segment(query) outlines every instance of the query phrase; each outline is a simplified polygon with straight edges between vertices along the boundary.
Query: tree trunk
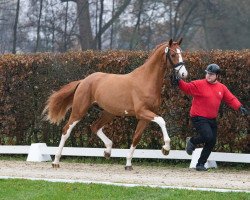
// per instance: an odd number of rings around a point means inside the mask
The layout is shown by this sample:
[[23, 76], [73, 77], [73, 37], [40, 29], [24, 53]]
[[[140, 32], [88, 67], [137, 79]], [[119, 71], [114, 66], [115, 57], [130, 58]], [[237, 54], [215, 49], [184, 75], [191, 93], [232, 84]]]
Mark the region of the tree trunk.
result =
[[14, 28], [13, 35], [13, 46], [12, 53], [15, 54], [16, 54], [16, 48], [17, 34], [17, 28], [19, 16], [20, 2], [20, 0], [18, 0], [17, 3], [16, 14], [14, 27], [13, 30]]
[[65, 20], [64, 35], [64, 50], [66, 53], [67, 49], [67, 30], [68, 16], [68, 0], [66, 3], [66, 9]]
[[[51, 40], [52, 45], [52, 49], [51, 49], [53, 53], [55, 50], [55, 21], [52, 25], [52, 42]], [[55, 19], [55, 15], [53, 7], [52, 10], [52, 19]]]
[[82, 50], [93, 49], [97, 49], [97, 45], [98, 41], [102, 35], [114, 22], [121, 14], [127, 7], [131, 1], [132, 0], [124, 0], [123, 4], [120, 6], [113, 16], [107, 23], [103, 25], [94, 38], [92, 32], [89, 9], [89, 1], [87, 0], [61, 0], [61, 2], [73, 1], [77, 3], [77, 12], [79, 28], [79, 36], [81, 47]]
[[[113, 42], [114, 28], [114, 24], [113, 22], [111, 26], [110, 39], [110, 49], [114, 48], [113, 47]], [[112, 0], [112, 19], [114, 15], [115, 0]]]
[[81, 47], [82, 50], [92, 49], [96, 49], [96, 46], [93, 45], [93, 38], [91, 25], [90, 20], [89, 8], [89, 4], [88, 0], [77, 0], [77, 11], [78, 17], [79, 31], [80, 35], [79, 36]]
[[100, 29], [96, 36], [93, 42], [93, 44], [96, 44], [97, 38], [101, 35], [113, 24], [115, 20], [119, 18], [119, 17], [124, 11], [130, 3], [132, 1], [130, 0], [124, 0], [123, 4], [121, 5], [110, 20], [103, 26], [102, 27], [101, 31]]
[[139, 39], [140, 29], [141, 17], [143, 10], [143, 0], [139, 0], [138, 5], [139, 3], [139, 8], [137, 16], [137, 21], [133, 30], [133, 31], [130, 42], [129, 48], [130, 50], [134, 49], [139, 42], [140, 42]]
[[35, 51], [36, 53], [40, 45], [40, 27], [42, 12], [43, 4], [43, 0], [40, 0], [40, 6], [39, 15], [37, 27], [37, 37]]
[[169, 7], [170, 11], [169, 12], [169, 25], [170, 23], [169, 28], [169, 38], [173, 38], [173, 21], [172, 23], [173, 19], [172, 21], [173, 16], [172, 12], [173, 10], [172, 1], [169, 2], [170, 6], [169, 4], [170, 9]]
[[[104, 0], [100, 0], [100, 5], [101, 5], [100, 9], [99, 22], [99, 30], [103, 29], [102, 28], [103, 15], [104, 5]], [[102, 48], [102, 35], [99, 35], [98, 38], [98, 49], [101, 50]]]

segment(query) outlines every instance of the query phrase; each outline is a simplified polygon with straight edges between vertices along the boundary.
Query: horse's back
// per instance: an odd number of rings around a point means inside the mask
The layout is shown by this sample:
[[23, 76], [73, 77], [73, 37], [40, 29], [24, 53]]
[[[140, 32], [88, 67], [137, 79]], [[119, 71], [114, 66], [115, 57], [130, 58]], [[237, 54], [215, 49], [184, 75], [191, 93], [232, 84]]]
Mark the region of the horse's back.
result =
[[128, 74], [123, 75], [121, 74], [112, 74], [100, 72], [95, 72], [84, 79], [81, 81], [83, 81], [88, 84], [89, 84], [90, 87], [92, 87], [93, 91], [97, 91], [104, 90], [108, 89], [111, 90], [118, 87], [121, 89], [124, 88], [122, 89], [129, 87], [131, 81], [129, 81], [130, 79], [128, 75]]
[[83, 84], [87, 84], [89, 89], [90, 89], [92, 102], [95, 102], [101, 107], [109, 112], [114, 113], [112, 114], [120, 115], [126, 111], [133, 110], [132, 93], [131, 95], [132, 90], [131, 77], [127, 74], [123, 75], [119, 74], [111, 74], [99, 72], [97, 72], [90, 75], [86, 78], [83, 80]]

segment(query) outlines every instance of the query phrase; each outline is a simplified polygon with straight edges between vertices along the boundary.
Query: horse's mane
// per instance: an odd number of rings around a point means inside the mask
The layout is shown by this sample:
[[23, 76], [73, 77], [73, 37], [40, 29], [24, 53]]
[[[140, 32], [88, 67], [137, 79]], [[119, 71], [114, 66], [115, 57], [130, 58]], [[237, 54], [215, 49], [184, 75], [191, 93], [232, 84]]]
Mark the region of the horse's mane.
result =
[[169, 42], [165, 42], [163, 43], [162, 43], [158, 45], [153, 49], [149, 55], [149, 57], [147, 58], [149, 58], [154, 54], [157, 49], [164, 45], [168, 43]]
[[[169, 42], [164, 42], [160, 44], [155, 47], [151, 52], [148, 57], [149, 58], [154, 54], [157, 49], [164, 45], [168, 43]], [[177, 42], [173, 42], [173, 45], [177, 44]]]

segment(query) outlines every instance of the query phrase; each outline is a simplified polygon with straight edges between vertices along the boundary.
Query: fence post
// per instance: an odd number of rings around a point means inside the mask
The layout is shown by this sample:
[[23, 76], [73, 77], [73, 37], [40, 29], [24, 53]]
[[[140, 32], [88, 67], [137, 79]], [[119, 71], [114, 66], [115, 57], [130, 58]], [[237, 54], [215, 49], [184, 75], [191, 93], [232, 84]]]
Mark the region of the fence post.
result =
[[52, 160], [50, 155], [42, 153], [44, 152], [43, 150], [47, 149], [47, 147], [46, 143], [34, 143], [32, 144], [31, 144], [28, 155], [27, 160], [28, 161], [35, 162], [50, 161]]
[[[192, 155], [192, 157], [190, 165], [189, 169], [190, 168], [196, 168], [196, 165], [200, 156], [201, 152], [203, 148], [196, 148]], [[216, 161], [210, 160], [208, 159], [206, 163], [205, 162], [205, 167], [208, 168], [217, 168], [217, 164]]]

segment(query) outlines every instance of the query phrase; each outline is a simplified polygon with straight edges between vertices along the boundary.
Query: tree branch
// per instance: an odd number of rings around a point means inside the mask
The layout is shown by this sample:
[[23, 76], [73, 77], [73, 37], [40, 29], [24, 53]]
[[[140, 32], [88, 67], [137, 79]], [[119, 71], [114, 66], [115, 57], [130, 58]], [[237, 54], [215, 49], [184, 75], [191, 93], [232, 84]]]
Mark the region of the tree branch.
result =
[[62, 4], [63, 2], [67, 2], [71, 1], [76, 2], [76, 0], [61, 0]]
[[123, 4], [123, 5], [120, 6], [118, 10], [114, 15], [99, 31], [95, 37], [94, 41], [102, 35], [114, 22], [121, 14], [126, 8], [129, 4], [130, 4], [131, 0], [125, 0]]

